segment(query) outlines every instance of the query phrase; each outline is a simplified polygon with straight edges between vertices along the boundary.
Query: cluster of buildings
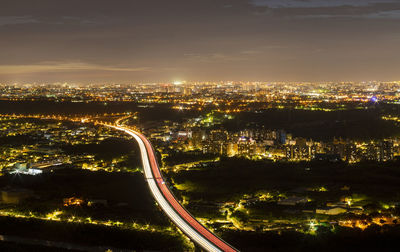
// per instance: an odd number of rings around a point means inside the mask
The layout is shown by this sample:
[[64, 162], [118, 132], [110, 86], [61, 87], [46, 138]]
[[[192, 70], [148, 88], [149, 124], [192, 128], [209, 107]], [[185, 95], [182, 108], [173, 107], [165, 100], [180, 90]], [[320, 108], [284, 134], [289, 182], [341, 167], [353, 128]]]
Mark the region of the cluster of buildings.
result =
[[58, 159], [59, 160], [54, 160], [45, 162], [31, 163], [17, 163], [12, 167], [9, 170], [9, 174], [13, 174], [38, 175], [44, 173], [49, 173], [59, 169], [65, 168], [64, 164], [66, 164], [64, 160]]
[[168, 144], [172, 149], [184, 151], [199, 150], [206, 154], [207, 153], [230, 157], [235, 156], [240, 156], [257, 159], [265, 159], [289, 161], [306, 161], [315, 160], [336, 162], [341, 161], [352, 163], [369, 160], [383, 162], [393, 160], [396, 156], [400, 155], [400, 139], [389, 139], [385, 140], [364, 142], [349, 140], [335, 139], [330, 142], [322, 142], [295, 136], [282, 130], [255, 129], [232, 132], [222, 129], [215, 129], [211, 130], [196, 128], [188, 128], [184, 130], [172, 130], [168, 127], [164, 127], [161, 131], [156, 131], [150, 134], [153, 139], [161, 141]]
[[[1, 174], [9, 173], [14, 174], [18, 174], [37, 175], [54, 171], [65, 167], [71, 165], [79, 168], [92, 170], [109, 169], [110, 171], [119, 168], [117, 164], [110, 164], [98, 159], [93, 155], [85, 153], [67, 153], [63, 146], [69, 146], [89, 144], [96, 144], [106, 139], [119, 136], [113, 131], [105, 127], [99, 127], [92, 125], [84, 125], [63, 123], [55, 121], [48, 121], [45, 123], [39, 123], [32, 119], [23, 120], [22, 119], [11, 120], [1, 116], [0, 121], [0, 138], [2, 142], [0, 146], [0, 170]], [[115, 159], [115, 163], [119, 161]]]
[[[51, 100], [60, 102], [64, 101], [79, 102], [104, 102], [125, 101], [143, 103], [172, 103], [177, 110], [188, 109], [201, 110], [208, 106], [212, 106], [226, 112], [236, 112], [252, 110], [255, 105], [264, 108], [285, 106], [287, 102], [299, 109], [321, 109], [321, 104], [326, 103], [332, 105], [340, 103], [353, 102], [361, 103], [382, 101], [397, 102], [400, 96], [400, 82], [381, 82], [377, 81], [365, 82], [319, 82], [315, 83], [303, 82], [236, 82], [232, 81], [210, 82], [196, 82], [174, 81], [176, 82], [152, 83], [112, 84], [98, 84], [84, 85], [65, 83], [43, 84], [34, 83], [20, 84], [0, 84], [0, 100]], [[333, 109], [325, 107], [323, 109]]]

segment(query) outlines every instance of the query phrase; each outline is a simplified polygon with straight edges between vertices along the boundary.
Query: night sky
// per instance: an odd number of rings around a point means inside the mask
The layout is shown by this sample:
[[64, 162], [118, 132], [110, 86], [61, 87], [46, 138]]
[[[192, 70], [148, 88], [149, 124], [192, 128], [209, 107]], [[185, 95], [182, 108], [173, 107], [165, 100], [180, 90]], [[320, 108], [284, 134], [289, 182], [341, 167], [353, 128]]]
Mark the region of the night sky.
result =
[[400, 80], [400, 0], [195, 0], [125, 0], [0, 0], [0, 82], [64, 82], [97, 83], [112, 82], [127, 83], [141, 81], [212, 80], [288, 81]]

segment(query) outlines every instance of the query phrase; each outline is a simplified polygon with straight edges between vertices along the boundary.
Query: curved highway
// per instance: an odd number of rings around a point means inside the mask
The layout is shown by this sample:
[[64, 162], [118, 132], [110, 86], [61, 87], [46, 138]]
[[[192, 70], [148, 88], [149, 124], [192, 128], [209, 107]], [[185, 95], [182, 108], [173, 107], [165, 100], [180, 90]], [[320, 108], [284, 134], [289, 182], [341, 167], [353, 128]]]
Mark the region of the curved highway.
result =
[[161, 208], [168, 216], [191, 240], [195, 242], [204, 249], [208, 251], [239, 251], [212, 233], [195, 219], [177, 200], [167, 186], [162, 176], [157, 163], [154, 151], [149, 141], [143, 134], [122, 126], [114, 126], [106, 125], [108, 126], [126, 133], [132, 136], [139, 144], [145, 177], [147, 181], [152, 194]]

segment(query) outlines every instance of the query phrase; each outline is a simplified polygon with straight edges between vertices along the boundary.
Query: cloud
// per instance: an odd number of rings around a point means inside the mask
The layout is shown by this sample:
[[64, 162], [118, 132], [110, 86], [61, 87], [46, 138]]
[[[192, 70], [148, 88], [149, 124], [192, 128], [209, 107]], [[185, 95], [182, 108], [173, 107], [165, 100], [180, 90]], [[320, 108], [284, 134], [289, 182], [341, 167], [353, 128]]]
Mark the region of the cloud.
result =
[[11, 25], [23, 24], [34, 23], [40, 23], [38, 20], [30, 16], [0, 16], [0, 26]]
[[312, 19], [343, 18], [355, 18], [376, 19], [400, 19], [400, 10], [391, 10], [389, 11], [381, 11], [369, 13], [349, 14], [319, 14], [299, 15], [294, 18], [305, 19]]
[[257, 50], [246, 50], [248, 49], [236, 52], [229, 52], [221, 53], [223, 52], [205, 53], [190, 53], [184, 54], [185, 59], [189, 62], [196, 63], [225, 63], [229, 64], [230, 63], [247, 61], [253, 56], [258, 54], [263, 53], [263, 51]]
[[393, 10], [389, 11], [383, 11], [375, 13], [372, 13], [364, 16], [367, 18], [380, 19], [400, 19], [400, 10]]
[[278, 17], [301, 18], [325, 19], [332, 18], [364, 18], [387, 19], [396, 19], [400, 18], [400, 0], [340, 0], [334, 1], [312, 0], [251, 0], [252, 5], [261, 8], [265, 8], [262, 14]]
[[397, 0], [334, 0], [336, 1], [328, 0], [251, 0], [251, 4], [255, 6], [274, 8], [317, 8], [330, 7], [351, 6], [358, 7], [386, 3], [397, 3]]
[[241, 54], [250, 55], [254, 55], [258, 54], [263, 53], [263, 51], [255, 50], [245, 50], [240, 52]]
[[222, 53], [217, 52], [215, 53], [203, 53], [205, 54], [199, 53], [190, 53], [184, 54], [185, 57], [190, 60], [197, 62], [219, 62], [232, 61], [241, 60], [236, 57]]
[[39, 64], [21, 65], [0, 65], [0, 74], [25, 74], [29, 73], [52, 72], [60, 72], [83, 71], [101, 71], [124, 72], [147, 72], [152, 70], [148, 67], [139, 67], [135, 68], [129, 67], [125, 67], [105, 66], [80, 62], [44, 62]]
[[[100, 18], [89, 17], [69, 16], [63, 16], [52, 22], [54, 23], [59, 24], [68, 24], [87, 25], [96, 25], [103, 24], [109, 22], [111, 22], [111, 20], [104, 17], [101, 17], [105, 20], [101, 20]], [[53, 23], [51, 22], [49, 22], [49, 23]]]

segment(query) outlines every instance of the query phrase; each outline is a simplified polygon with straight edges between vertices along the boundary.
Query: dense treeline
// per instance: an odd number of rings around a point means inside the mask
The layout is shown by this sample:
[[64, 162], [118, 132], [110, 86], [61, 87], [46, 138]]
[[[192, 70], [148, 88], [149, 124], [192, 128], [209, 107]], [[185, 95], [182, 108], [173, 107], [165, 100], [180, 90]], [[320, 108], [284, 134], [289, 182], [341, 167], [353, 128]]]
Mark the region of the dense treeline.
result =
[[247, 193], [251, 193], [260, 190], [268, 190], [291, 191], [300, 187], [307, 187], [326, 186], [331, 192], [325, 192], [333, 194], [345, 185], [351, 188], [350, 192], [366, 194], [381, 200], [386, 199], [395, 199], [400, 196], [399, 192], [400, 188], [400, 164], [398, 161], [382, 163], [362, 163], [351, 165], [345, 163], [313, 162], [303, 162], [299, 163], [281, 162], [255, 161], [238, 158], [222, 158], [218, 166], [205, 168], [201, 170], [194, 170], [190, 171], [183, 170], [176, 174], [167, 174], [178, 184], [189, 183], [193, 185], [190, 192], [184, 192], [193, 199], [219, 199], [223, 200]]
[[172, 152], [168, 153], [168, 155], [164, 160], [165, 164], [167, 165], [174, 166], [172, 165], [187, 163], [194, 162], [202, 160], [212, 160], [216, 158], [218, 156], [215, 154], [204, 154], [203, 152], [199, 151], [194, 151], [182, 152], [176, 151], [178, 152]]
[[172, 108], [173, 104], [153, 104], [150, 106], [144, 106], [135, 102], [90, 102], [86, 103], [66, 102], [58, 102], [46, 100], [41, 101], [0, 101], [0, 113], [32, 114], [42, 114], [71, 115], [82, 114], [84, 115], [89, 114], [94, 115], [108, 113], [139, 112], [140, 123], [144, 123], [148, 121], [154, 121], [171, 120], [180, 122], [185, 118], [195, 116], [201, 113], [198, 111], [178, 111]]
[[384, 109], [373, 108], [366, 110], [341, 110], [328, 112], [322, 111], [295, 110], [283, 109], [270, 109], [259, 112], [261, 113], [247, 112], [239, 113], [234, 120], [229, 120], [225, 121], [223, 126], [228, 129], [236, 131], [248, 128], [258, 128], [263, 127], [267, 129], [283, 129], [297, 137], [303, 137], [315, 140], [331, 141], [333, 137], [347, 139], [363, 140], [378, 139], [395, 135], [400, 135], [400, 127], [398, 127], [392, 122], [382, 120], [380, 117], [388, 112]]
[[118, 138], [109, 138], [104, 140], [97, 144], [96, 143], [90, 144], [84, 144], [66, 145], [62, 146], [62, 148], [66, 154], [74, 155], [81, 154], [88, 154], [95, 155], [96, 159], [100, 159], [110, 161], [114, 158], [120, 157], [124, 155], [131, 154], [135, 160], [133, 166], [134, 167], [139, 165], [140, 158], [137, 143], [134, 141]]
[[111, 246], [121, 248], [136, 250], [158, 250], [183, 251], [183, 242], [181, 236], [148, 231], [122, 230], [118, 228], [86, 224], [79, 224], [55, 222], [33, 219], [20, 219], [4, 217], [0, 217], [0, 234], [15, 235], [15, 236], [40, 239], [46, 240], [59, 241], [77, 243], [82, 245], [101, 246]]
[[[67, 212], [75, 213], [80, 216], [95, 217], [102, 219], [115, 219], [166, 226], [170, 225], [169, 221], [155, 205], [146, 183], [141, 173], [112, 173], [99, 171], [93, 172], [84, 170], [66, 169], [47, 174], [43, 174], [35, 176], [17, 175], [9, 175], [0, 177], [0, 188], [8, 186], [15, 187], [20, 187], [32, 190], [36, 197], [26, 201], [22, 204], [15, 206], [15, 209], [23, 212], [27, 212], [31, 211], [39, 214], [46, 214], [58, 208], [62, 209], [63, 198], [78, 197], [86, 200], [91, 199], [96, 199], [107, 200], [109, 206], [99, 207], [86, 207], [66, 208]], [[122, 207], [117, 206], [122, 203]]]
[[305, 252], [316, 251], [325, 251], [329, 252], [344, 251], [381, 251], [385, 252], [394, 251], [398, 251], [398, 237], [400, 237], [400, 226], [383, 226], [373, 225], [363, 231], [358, 229], [354, 229], [342, 227], [337, 227], [335, 232], [331, 232], [328, 227], [319, 227], [315, 235], [309, 235], [297, 232], [281, 232], [280, 234], [272, 232], [263, 232], [229, 231], [222, 233], [222, 238], [231, 242], [235, 246], [243, 251], [272, 251], [276, 252], [293, 251]]

